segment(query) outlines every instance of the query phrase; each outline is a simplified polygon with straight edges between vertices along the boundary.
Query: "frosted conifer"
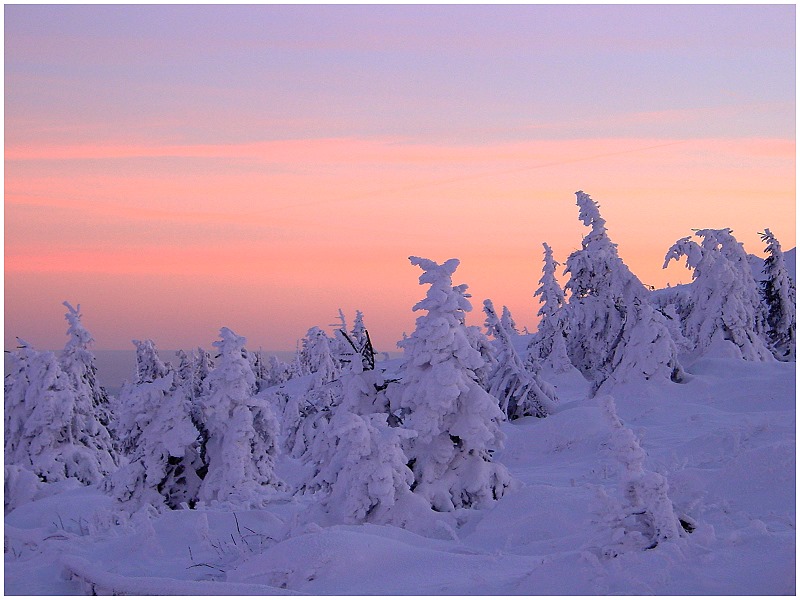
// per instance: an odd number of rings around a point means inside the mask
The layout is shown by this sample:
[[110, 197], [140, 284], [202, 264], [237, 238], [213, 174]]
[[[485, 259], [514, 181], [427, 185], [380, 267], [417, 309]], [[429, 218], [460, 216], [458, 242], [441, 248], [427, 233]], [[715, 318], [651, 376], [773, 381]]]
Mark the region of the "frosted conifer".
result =
[[745, 251], [729, 229], [703, 229], [695, 232], [701, 239], [700, 245], [686, 237], [679, 240], [669, 249], [665, 258], [664, 269], [670, 261], [686, 257], [686, 267], [693, 269], [692, 280], [688, 294], [679, 310], [684, 336], [692, 342], [695, 351], [702, 354], [714, 349], [726, 352], [731, 348], [737, 356], [749, 360], [769, 360], [773, 358], [765, 342], [765, 313], [758, 287], [753, 277]]
[[390, 510], [400, 498], [410, 494], [414, 477], [407, 465], [408, 460], [402, 449], [402, 441], [413, 435], [405, 429], [389, 427], [380, 396], [383, 380], [379, 372], [372, 370], [359, 373], [349, 373], [342, 376], [343, 399], [320, 429], [305, 458], [314, 463], [314, 474], [307, 488], [323, 494], [323, 503], [329, 511], [346, 522], [386, 522], [391, 520]]
[[109, 486], [119, 500], [146, 503], [159, 507], [165, 504], [171, 508], [177, 508], [183, 503], [193, 506], [197, 499], [200, 483], [197, 472], [202, 466], [199, 455], [198, 442], [199, 433], [191, 419], [191, 384], [182, 384], [174, 371], [168, 371], [161, 377], [124, 386], [120, 394], [120, 431], [128, 431], [124, 446], [130, 454], [129, 461], [110, 477]]
[[765, 250], [768, 254], [763, 271], [765, 278], [761, 283], [761, 291], [767, 306], [767, 336], [774, 349], [776, 356], [784, 360], [796, 360], [796, 294], [795, 287], [785, 263], [781, 245], [769, 229], [765, 229], [760, 238], [768, 245]]
[[563, 308], [565, 301], [564, 292], [555, 277], [555, 272], [560, 263], [554, 261], [552, 249], [547, 243], [543, 243], [544, 251], [543, 277], [539, 280], [540, 286], [534, 293], [534, 297], [538, 297], [541, 303], [537, 316], [541, 317], [537, 332], [528, 348], [528, 353], [531, 359], [541, 361], [549, 366], [557, 373], [568, 371], [572, 366], [566, 349], [565, 314]]
[[299, 356], [303, 374], [314, 374], [314, 379], [317, 384], [323, 384], [335, 380], [341, 374], [341, 369], [334, 357], [331, 346], [332, 342], [321, 328], [315, 326], [310, 328], [302, 342], [302, 349]]
[[137, 383], [150, 382], [167, 375], [167, 368], [158, 355], [154, 344], [152, 340], [147, 340], [141, 341], [133, 339], [133, 343], [136, 347]]
[[606, 550], [608, 554], [615, 555], [627, 549], [641, 550], [654, 548], [660, 543], [674, 541], [685, 535], [681, 522], [668, 495], [669, 487], [664, 475], [645, 469], [646, 454], [634, 433], [621, 422], [617, 414], [614, 400], [610, 395], [600, 399], [600, 404], [611, 430], [609, 447], [623, 469], [620, 479], [623, 502], [604, 517], [614, 529], [614, 543]]
[[519, 335], [519, 331], [517, 327], [516, 323], [508, 307], [504, 305], [502, 308], [502, 315], [500, 319], [502, 325], [506, 332], [510, 335]]
[[486, 299], [483, 304], [486, 315], [485, 325], [490, 335], [495, 338], [496, 349], [496, 364], [489, 378], [489, 393], [499, 401], [500, 408], [511, 421], [526, 416], [544, 417], [551, 414], [557, 402], [555, 390], [548, 384], [540, 379], [537, 372], [527, 370], [513, 345], [510, 335], [502, 321], [497, 315], [491, 300]]
[[463, 285], [453, 287], [451, 278], [460, 261], [452, 258], [440, 265], [429, 259], [410, 257], [411, 263], [424, 269], [419, 283], [431, 285], [425, 298], [414, 306], [414, 311], [423, 310], [427, 313], [417, 318], [415, 331], [400, 343], [404, 353], [399, 404], [408, 414], [403, 424], [418, 434], [409, 450], [414, 478], [414, 491], [426, 499], [435, 510], [450, 511], [460, 507], [480, 506], [501, 497], [511, 480], [504, 466], [492, 462], [491, 452], [502, 446], [503, 436], [498, 424], [505, 418], [496, 402], [476, 381], [475, 371], [483, 367], [484, 361], [470, 342], [465, 321], [465, 312], [472, 310]]
[[69, 324], [67, 332], [69, 339], [59, 358], [60, 366], [69, 378], [75, 398], [75, 411], [82, 424], [84, 435], [91, 439], [91, 443], [97, 450], [102, 472], [109, 473], [116, 467], [116, 453], [108, 427], [113, 417], [107, 393], [97, 380], [97, 369], [95, 365], [95, 357], [88, 347], [93, 341], [92, 336], [81, 323], [80, 305], [75, 308], [65, 300], [64, 305], [68, 310], [65, 316]]
[[92, 412], [79, 404], [88, 402], [86, 397], [78, 397], [70, 378], [52, 352], [39, 352], [27, 346], [12, 353], [10, 375], [5, 387], [5, 402], [4, 461], [7, 466], [14, 465], [31, 471], [43, 482], [50, 483], [74, 477], [85, 484], [96, 484], [113, 469], [114, 463], [106, 445], [108, 432], [97, 420]]
[[[581, 249], [574, 252], [567, 258], [566, 271], [571, 275], [565, 287], [572, 293], [565, 309], [568, 325], [567, 351], [571, 362], [586, 376], [593, 381], [595, 391], [614, 374], [614, 381], [653, 378], [680, 381], [683, 371], [677, 359], [677, 348], [671, 340], [664, 316], [653, 308], [649, 300], [649, 292], [618, 256], [616, 244], [611, 242], [597, 203], [580, 190], [576, 194], [582, 222], [592, 229], [583, 239]], [[621, 343], [623, 339], [633, 337], [632, 329], [637, 330], [636, 339], [650, 338], [661, 340], [657, 346], [638, 345], [634, 348]], [[630, 352], [636, 356], [625, 357]]]
[[265, 400], [255, 396], [255, 378], [249, 363], [242, 353], [246, 340], [224, 326], [220, 331], [220, 339], [213, 344], [219, 351], [217, 365], [207, 377], [205, 394], [198, 400], [208, 437], [204, 448], [208, 470], [200, 488], [199, 499], [206, 502], [221, 501], [241, 505], [257, 505], [264, 501], [271, 490], [283, 489], [284, 485], [275, 474], [274, 465], [278, 450], [279, 427], [271, 408]]

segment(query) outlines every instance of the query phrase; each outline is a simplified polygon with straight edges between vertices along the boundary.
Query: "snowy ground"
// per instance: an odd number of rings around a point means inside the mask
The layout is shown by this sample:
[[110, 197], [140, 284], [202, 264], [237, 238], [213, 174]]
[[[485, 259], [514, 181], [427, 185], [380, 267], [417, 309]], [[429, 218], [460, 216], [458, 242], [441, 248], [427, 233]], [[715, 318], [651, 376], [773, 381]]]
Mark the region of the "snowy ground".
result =
[[[543, 377], [556, 385], [562, 402], [557, 412], [546, 419], [526, 418], [503, 425], [507, 447], [496, 455], [516, 479], [515, 486], [492, 509], [437, 513], [407, 529], [369, 524], [354, 527], [329, 523], [312, 497], [287, 497], [260, 511], [182, 510], [155, 517], [123, 517], [101, 490], [63, 485], [56, 494], [22, 506], [5, 517], [5, 594], [18, 595], [103, 593], [221, 595], [277, 594], [486, 595], [646, 594], [759, 595], [795, 595], [795, 364], [704, 358], [690, 366], [687, 383], [616, 388], [613, 393], [621, 421], [635, 432], [648, 455], [647, 468], [667, 476], [676, 513], [697, 527], [680, 540], [607, 558], [614, 533], [603, 520], [604, 494], [620, 499], [619, 466], [606, 447], [611, 432], [596, 399], [587, 399], [588, 386], [577, 372]], [[285, 457], [279, 468], [285, 481], [297, 480], [304, 467]]]

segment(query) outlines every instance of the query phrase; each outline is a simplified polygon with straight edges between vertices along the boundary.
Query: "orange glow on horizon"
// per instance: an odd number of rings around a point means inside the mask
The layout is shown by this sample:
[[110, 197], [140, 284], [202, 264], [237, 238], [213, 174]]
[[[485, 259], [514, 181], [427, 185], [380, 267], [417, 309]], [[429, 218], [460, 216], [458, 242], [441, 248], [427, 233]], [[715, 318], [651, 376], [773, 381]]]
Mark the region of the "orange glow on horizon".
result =
[[[482, 324], [481, 302], [485, 298], [510, 307], [520, 325], [535, 329], [537, 304], [532, 296], [541, 272], [541, 242], [548, 241], [560, 263], [579, 246], [585, 230], [578, 221], [573, 192], [581, 188], [597, 200], [622, 258], [645, 284], [659, 286], [689, 281], [690, 273], [680, 268], [660, 269], [667, 247], [697, 227], [732, 227], [749, 252], [761, 254], [759, 231], [770, 226], [787, 249], [794, 246], [795, 225], [784, 217], [794, 211], [794, 141], [781, 139], [687, 140], [631, 139], [545, 140], [464, 146], [414, 143], [402, 140], [345, 138], [193, 146], [123, 145], [12, 147], [6, 150], [5, 260], [7, 309], [18, 311], [36, 295], [40, 311], [65, 299], [31, 283], [33, 276], [72, 282], [74, 290], [92, 289], [79, 299], [87, 315], [99, 310], [102, 322], [115, 323], [111, 310], [129, 315], [132, 303], [150, 306], [147, 316], [174, 340], [187, 339], [180, 327], [197, 329], [200, 315], [209, 319], [205, 332], [227, 324], [225, 314], [239, 315], [241, 334], [270, 349], [290, 349], [309, 326], [330, 324], [338, 308], [363, 310], [376, 340], [386, 349], [413, 327], [412, 305], [425, 294], [406, 258], [413, 253], [441, 261], [454, 256], [462, 261], [455, 280], [469, 284], [474, 299], [470, 323]], [[203, 297], [217, 309], [196, 308], [193, 317], [173, 313], [172, 325], [159, 316], [152, 299], [144, 299], [145, 289], [172, 307], [186, 294]], [[154, 335], [133, 324], [125, 332], [96, 334], [99, 347], [127, 347], [127, 339]], [[287, 313], [304, 326], [274, 330], [262, 320]], [[267, 317], [243, 304], [241, 297], [275, 307]], [[152, 172], [144, 159], [159, 159], [159, 173]], [[85, 168], [115, 160], [116, 168]], [[6, 332], [7, 346], [15, 335], [27, 336], [25, 331]], [[136, 290], [120, 283], [127, 279], [144, 287]], [[753, 206], [760, 206], [755, 225]]]

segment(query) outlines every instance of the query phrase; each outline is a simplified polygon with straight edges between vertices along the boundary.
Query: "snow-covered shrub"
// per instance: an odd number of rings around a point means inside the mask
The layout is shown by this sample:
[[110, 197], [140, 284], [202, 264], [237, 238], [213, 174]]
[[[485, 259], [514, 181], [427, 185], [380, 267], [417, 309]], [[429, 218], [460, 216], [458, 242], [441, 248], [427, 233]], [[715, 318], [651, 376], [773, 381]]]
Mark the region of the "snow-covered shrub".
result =
[[555, 277], [555, 272], [560, 263], [554, 261], [552, 249], [547, 243], [543, 243], [544, 251], [543, 277], [539, 280], [540, 286], [533, 295], [541, 301], [541, 306], [537, 314], [541, 319], [536, 333], [528, 348], [528, 356], [532, 359], [547, 364], [555, 373], [561, 373], [573, 368], [566, 349], [565, 314], [563, 308], [565, 301], [564, 292]]
[[626, 550], [641, 550], [654, 548], [661, 543], [676, 540], [686, 535], [680, 520], [668, 495], [669, 487], [665, 477], [645, 468], [646, 455], [635, 434], [620, 421], [613, 398], [605, 395], [598, 400], [611, 430], [609, 449], [621, 466], [620, 487], [622, 494], [622, 502], [606, 497], [609, 512], [605, 517], [606, 523], [612, 527], [612, 540], [606, 551], [607, 555], [613, 556]]
[[216, 366], [208, 375], [205, 392], [198, 400], [208, 437], [205, 446], [205, 457], [208, 469], [199, 491], [200, 500], [207, 502], [220, 501], [240, 505], [257, 505], [267, 499], [270, 491], [283, 489], [284, 485], [275, 474], [274, 465], [278, 450], [279, 425], [267, 401], [255, 395], [255, 378], [249, 363], [242, 353], [245, 339], [224, 326], [220, 331], [220, 340], [213, 343], [220, 353]]
[[[616, 381], [635, 379], [657, 379], [679, 381], [683, 372], [677, 358], [677, 349], [671, 338], [663, 315], [654, 309], [649, 300], [649, 292], [618, 256], [616, 244], [611, 242], [597, 203], [580, 190], [576, 194], [582, 222], [592, 230], [582, 240], [582, 247], [568, 257], [565, 271], [571, 275], [565, 287], [570, 291], [569, 303], [564, 308], [568, 322], [567, 351], [571, 362], [588, 378], [593, 381], [595, 391], [613, 374]], [[660, 341], [657, 345], [626, 346], [621, 340], [647, 338]], [[625, 356], [632, 352], [636, 356]]]
[[7, 463], [4, 467], [4, 513], [7, 514], [16, 508], [33, 500], [44, 484], [40, 479], [31, 469], [17, 465], [9, 465]]
[[[526, 416], [544, 417], [551, 414], [557, 401], [555, 390], [548, 384], [541, 380], [537, 372], [526, 369], [512, 343], [509, 331], [497, 315], [491, 300], [486, 299], [483, 304], [486, 315], [485, 325], [489, 334], [493, 336], [496, 344], [496, 363], [489, 377], [489, 393], [499, 401], [500, 408], [510, 420], [517, 419]], [[536, 361], [531, 364], [537, 366]]]
[[115, 465], [107, 449], [108, 433], [94, 415], [86, 396], [77, 394], [70, 378], [52, 352], [40, 352], [26, 346], [12, 353], [10, 372], [5, 384], [5, 402], [4, 461], [6, 466], [12, 465], [28, 469], [42, 481], [48, 483], [74, 477], [85, 484], [97, 484]]
[[475, 370], [483, 368], [484, 360], [470, 342], [465, 320], [465, 312], [471, 310], [463, 285], [453, 287], [451, 278], [460, 261], [452, 258], [440, 265], [429, 259], [410, 257], [411, 263], [424, 269], [419, 284], [430, 284], [426, 297], [414, 306], [414, 310], [423, 310], [427, 313], [417, 318], [415, 331], [399, 344], [404, 352], [399, 403], [407, 412], [403, 425], [417, 433], [408, 452], [414, 475], [414, 491], [424, 497], [436, 511], [450, 511], [456, 508], [480, 506], [501, 497], [510, 482], [510, 476], [503, 465], [492, 462], [491, 452], [501, 447], [504, 437], [498, 425], [505, 418], [495, 400], [477, 383]]
[[763, 271], [765, 278], [761, 283], [761, 291], [767, 307], [767, 335], [777, 357], [783, 360], [796, 360], [796, 289], [785, 263], [781, 245], [768, 228], [761, 235], [762, 240], [767, 244], [765, 251], [769, 254], [765, 262]]
[[752, 274], [746, 254], [742, 246], [734, 237], [730, 229], [704, 229], [696, 231], [696, 235], [702, 239], [699, 245], [688, 237], [678, 240], [666, 253], [664, 269], [672, 259], [678, 261], [685, 256], [687, 268], [693, 269], [691, 286], [687, 286], [688, 292], [683, 305], [679, 308], [684, 336], [692, 342], [694, 351], [700, 354], [711, 352], [722, 352], [727, 355], [729, 350], [746, 360], [764, 361], [773, 359], [765, 341], [765, 312], [756, 282]]

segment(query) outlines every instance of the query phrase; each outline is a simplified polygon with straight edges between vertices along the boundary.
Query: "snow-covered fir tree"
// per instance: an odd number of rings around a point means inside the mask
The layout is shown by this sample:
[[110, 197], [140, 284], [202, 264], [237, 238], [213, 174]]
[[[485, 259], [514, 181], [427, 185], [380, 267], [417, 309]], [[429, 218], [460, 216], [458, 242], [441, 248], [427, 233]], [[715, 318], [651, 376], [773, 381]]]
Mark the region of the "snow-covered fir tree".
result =
[[[137, 371], [140, 379], [134, 383], [126, 383], [120, 392], [119, 415], [115, 429], [123, 435], [119, 445], [128, 455], [128, 462], [110, 477], [109, 486], [119, 500], [176, 508], [184, 502], [191, 506], [197, 501], [200, 479], [197, 472], [203, 468], [199, 447], [199, 433], [191, 419], [193, 381], [179, 377], [177, 373], [162, 364], [152, 340], [134, 341], [137, 348]], [[186, 373], [190, 368], [182, 361]], [[181, 359], [188, 359], [184, 353]]]
[[548, 384], [540, 379], [538, 372], [527, 370], [514, 347], [510, 334], [503, 322], [497, 315], [491, 300], [486, 299], [484, 303], [484, 311], [486, 315], [485, 325], [489, 334], [493, 336], [496, 344], [496, 364], [489, 378], [489, 393], [499, 401], [500, 408], [511, 421], [526, 416], [544, 417], [552, 413], [557, 402], [555, 390]]
[[99, 483], [115, 466], [108, 449], [108, 432], [99, 422], [89, 407], [85, 406], [87, 398], [77, 394], [71, 378], [62, 368], [54, 353], [37, 351], [27, 345], [11, 353], [11, 367], [5, 383], [4, 424], [4, 461], [7, 466], [14, 465], [32, 471], [42, 482], [51, 483], [73, 477], [85, 484]]
[[404, 352], [400, 389], [399, 406], [408, 412], [403, 425], [417, 433], [408, 452], [414, 476], [414, 491], [425, 498], [436, 511], [449, 511], [462, 507], [478, 507], [501, 497], [511, 478], [504, 466], [492, 461], [492, 451], [501, 447], [504, 438], [498, 424], [505, 419], [495, 400], [477, 383], [475, 371], [485, 365], [481, 355], [471, 344], [465, 322], [465, 312], [472, 310], [463, 285], [453, 287], [451, 277], [460, 262], [455, 258], [440, 264], [425, 258], [411, 257], [410, 262], [424, 270], [419, 280], [421, 285], [430, 284], [426, 297], [414, 306], [414, 311], [427, 311], [417, 319], [415, 331], [399, 344]]
[[510, 335], [519, 335], [519, 331], [516, 324], [515, 320], [512, 315], [510, 310], [505, 304], [502, 308], [502, 312], [501, 314], [500, 321], [506, 332]]
[[763, 242], [767, 244], [765, 250], [768, 254], [764, 266], [763, 272], [765, 277], [761, 284], [761, 291], [767, 307], [767, 335], [776, 356], [783, 360], [796, 360], [796, 290], [785, 262], [780, 243], [768, 228], [760, 234]]
[[284, 383], [290, 379], [292, 375], [291, 365], [281, 360], [276, 355], [270, 355], [267, 362], [266, 371], [266, 388]]
[[414, 435], [405, 429], [390, 427], [387, 421], [388, 414], [384, 410], [385, 403], [380, 397], [384, 382], [380, 372], [375, 370], [358, 371], [359, 364], [350, 372], [342, 376], [343, 397], [340, 405], [336, 406], [315, 438], [305, 459], [314, 463], [314, 474], [306, 489], [323, 494], [323, 504], [335, 517], [349, 523], [365, 522], [392, 522], [391, 511], [398, 501], [411, 495], [411, 488], [414, 478], [402, 446], [403, 440]]
[[163, 377], [167, 374], [168, 370], [165, 364], [161, 361], [154, 344], [153, 340], [133, 340], [133, 343], [136, 347], [136, 355], [137, 377], [136, 383], [151, 382]]
[[278, 450], [279, 425], [267, 401], [255, 395], [255, 379], [251, 366], [243, 354], [245, 339], [224, 326], [220, 331], [220, 339], [212, 344], [220, 351], [217, 363], [205, 382], [204, 393], [198, 400], [208, 437], [205, 446], [205, 457], [208, 469], [199, 491], [200, 500], [206, 502], [220, 501], [238, 505], [258, 505], [267, 499], [272, 491], [284, 488], [284, 483], [275, 475], [274, 466]]
[[544, 251], [543, 277], [539, 280], [540, 286], [533, 295], [542, 303], [537, 314], [540, 318], [538, 329], [528, 348], [529, 362], [538, 361], [549, 366], [555, 373], [561, 373], [573, 368], [566, 350], [565, 313], [563, 309], [565, 302], [564, 293], [555, 276], [556, 269], [561, 264], [554, 260], [552, 249], [547, 243], [543, 243]]
[[199, 397], [204, 391], [205, 387], [205, 383], [209, 375], [215, 366], [215, 361], [209, 352], [199, 346], [193, 353], [194, 375], [194, 393], [195, 397]]
[[66, 300], [63, 305], [69, 310], [65, 315], [69, 325], [67, 332], [69, 338], [59, 358], [61, 368], [69, 378], [75, 398], [75, 411], [83, 425], [83, 433], [97, 449], [102, 472], [108, 473], [115, 469], [117, 460], [112, 438], [108, 428], [113, 416], [106, 391], [98, 382], [94, 355], [89, 348], [94, 339], [81, 322], [80, 305], [75, 308]]
[[356, 309], [356, 314], [353, 327], [351, 331], [351, 337], [357, 346], [357, 347], [362, 348], [366, 345], [368, 338], [367, 331], [364, 323], [362, 311]]
[[[583, 239], [581, 249], [574, 252], [567, 258], [566, 271], [570, 276], [566, 286], [571, 295], [565, 309], [568, 326], [567, 351], [571, 362], [588, 378], [593, 381], [595, 391], [613, 376], [610, 383], [631, 380], [654, 379], [680, 381], [683, 372], [677, 357], [677, 349], [671, 338], [663, 315], [654, 309], [649, 300], [649, 292], [618, 256], [616, 244], [611, 242], [597, 203], [580, 190], [576, 193], [580, 220], [592, 229]], [[658, 340], [658, 344], [629, 346], [620, 342], [627, 338]], [[625, 356], [631, 352], [636, 356]]]
[[310, 328], [302, 341], [302, 349], [299, 354], [299, 359], [302, 375], [313, 374], [316, 381], [320, 384], [328, 383], [338, 378], [341, 372], [341, 368], [334, 356], [332, 349], [332, 341], [321, 328], [315, 326]]
[[678, 240], [668, 251], [665, 258], [664, 269], [672, 259], [678, 261], [685, 256], [687, 268], [693, 269], [692, 282], [677, 311], [681, 319], [684, 336], [690, 340], [696, 353], [703, 354], [711, 352], [758, 361], [774, 358], [766, 343], [765, 308], [743, 247], [734, 237], [730, 229], [705, 229], [696, 231], [696, 236], [702, 239], [700, 245], [688, 237]]
[[622, 423], [618, 416], [613, 398], [609, 396], [600, 397], [600, 405], [611, 431], [609, 448], [621, 467], [620, 482], [622, 501], [607, 497], [603, 519], [612, 529], [612, 540], [605, 550], [607, 556], [614, 556], [627, 550], [640, 550], [651, 549], [664, 542], [673, 542], [685, 536], [685, 530], [668, 494], [669, 487], [665, 476], [645, 468], [646, 454], [634, 433]]

